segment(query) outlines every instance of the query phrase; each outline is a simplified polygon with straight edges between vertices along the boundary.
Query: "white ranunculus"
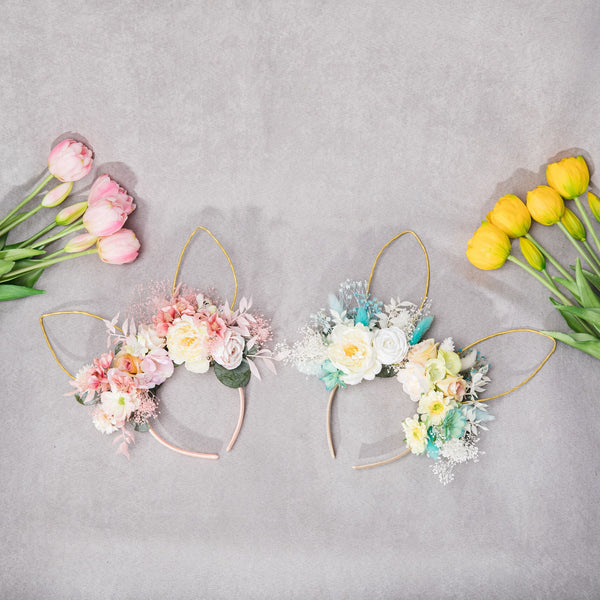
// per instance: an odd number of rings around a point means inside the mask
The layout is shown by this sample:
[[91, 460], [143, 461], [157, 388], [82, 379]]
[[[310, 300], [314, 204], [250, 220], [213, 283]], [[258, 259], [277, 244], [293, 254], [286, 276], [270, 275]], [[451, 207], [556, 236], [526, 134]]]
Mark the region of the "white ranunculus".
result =
[[134, 395], [123, 392], [118, 392], [106, 391], [101, 394], [101, 410], [109, 417], [113, 424], [119, 427], [123, 426], [126, 420], [137, 407], [136, 399]]
[[408, 363], [405, 367], [400, 369], [397, 375], [398, 382], [402, 383], [404, 392], [408, 394], [415, 403], [420, 400], [421, 395], [429, 391], [431, 385], [425, 373], [425, 367], [417, 363]]
[[207, 371], [210, 365], [208, 358], [208, 346], [209, 338], [206, 323], [195, 320], [192, 316], [184, 315], [170, 326], [167, 333], [167, 345], [170, 358], [176, 364], [180, 364], [184, 363], [187, 370], [197, 373], [203, 373]]
[[328, 347], [328, 356], [332, 363], [343, 373], [342, 380], [349, 385], [357, 384], [363, 379], [372, 380], [381, 370], [382, 365], [378, 358], [372, 343], [373, 333], [364, 325], [359, 323], [353, 326], [339, 324], [334, 327], [331, 336], [332, 342]]
[[393, 326], [386, 328], [377, 330], [374, 335], [373, 344], [379, 361], [385, 365], [399, 364], [407, 355], [409, 347], [406, 335], [400, 328]]
[[226, 333], [222, 343], [212, 352], [213, 357], [216, 362], [228, 370], [232, 370], [236, 368], [241, 364], [243, 357], [243, 352], [245, 345], [245, 339], [239, 334], [228, 330]]

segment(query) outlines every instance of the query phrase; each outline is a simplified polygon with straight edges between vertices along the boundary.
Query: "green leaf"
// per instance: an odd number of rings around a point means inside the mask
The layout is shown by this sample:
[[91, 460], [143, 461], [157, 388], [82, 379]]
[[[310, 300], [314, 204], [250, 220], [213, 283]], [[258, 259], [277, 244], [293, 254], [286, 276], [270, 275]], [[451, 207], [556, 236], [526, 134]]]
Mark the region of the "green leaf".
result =
[[29, 296], [46, 293], [44, 290], [33, 289], [29, 287], [1, 283], [0, 286], [0, 301], [7, 301]]
[[562, 316], [570, 329], [578, 333], [587, 333], [585, 328], [579, 319], [574, 316], [567, 311], [561, 310], [568, 307], [563, 305], [552, 298], [550, 298], [551, 303], [555, 306]]
[[583, 274], [588, 281], [600, 292], [600, 277], [599, 277], [595, 274], [585, 269], [582, 269], [583, 273]]
[[398, 372], [397, 368], [396, 370], [392, 365], [383, 365], [381, 371], [376, 375], [377, 377], [386, 378], [394, 377]]
[[0, 260], [0, 275], [3, 275], [10, 272], [13, 268], [15, 264], [15, 261]]
[[[19, 270], [19, 269], [37, 265], [42, 261], [37, 260], [33, 259], [22, 259], [14, 263], [13, 271]], [[18, 275], [20, 274], [13, 274], [9, 272], [3, 277], [4, 281], [8, 281], [15, 280], [23, 276], [24, 275], [28, 275], [29, 273]]]
[[[557, 308], [562, 314], [563, 312], [574, 316], [589, 322], [594, 325], [600, 326], [600, 308], [584, 308], [572, 306], [557, 306]], [[580, 333], [585, 333], [583, 332], [577, 332]]]
[[40, 255], [45, 253], [45, 250], [40, 250], [28, 248], [17, 248], [11, 249], [0, 250], [0, 260], [7, 260], [16, 261], [22, 259]]
[[215, 362], [214, 367], [216, 378], [222, 383], [228, 387], [235, 388], [245, 387], [248, 383], [251, 376], [250, 368], [246, 360], [243, 360], [237, 368], [232, 370], [228, 370], [221, 365]]
[[150, 427], [148, 422], [147, 421], [141, 422], [143, 423], [138, 423], [134, 421], [130, 421], [133, 425], [135, 431], [140, 432], [148, 432]]
[[542, 331], [541, 333], [548, 335], [564, 343], [599, 359], [600, 359], [600, 340], [597, 338], [588, 334], [574, 334], [570, 335], [554, 331]]
[[600, 308], [600, 300], [593, 291], [583, 274], [581, 263], [578, 257], [576, 265], [576, 279], [579, 290], [579, 294], [581, 299], [581, 303], [584, 307], [593, 308]]
[[32, 288], [36, 284], [43, 272], [44, 272], [45, 268], [41, 268], [39, 269], [33, 270], [11, 279], [12, 284]]
[[579, 303], [580, 301], [579, 294], [579, 290], [577, 284], [567, 279], [560, 277], [556, 276], [551, 278], [557, 283], [564, 286], [574, 297]]

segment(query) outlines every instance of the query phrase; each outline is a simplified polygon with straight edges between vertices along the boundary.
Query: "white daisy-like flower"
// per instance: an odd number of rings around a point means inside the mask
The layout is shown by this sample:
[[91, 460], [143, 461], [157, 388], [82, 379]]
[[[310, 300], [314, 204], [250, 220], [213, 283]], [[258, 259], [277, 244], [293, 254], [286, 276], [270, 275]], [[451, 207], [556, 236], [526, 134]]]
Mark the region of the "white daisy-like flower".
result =
[[414, 417], [405, 419], [402, 424], [406, 437], [406, 444], [413, 454], [423, 454], [425, 450], [427, 438], [427, 429], [425, 424], [420, 422], [418, 415], [414, 415]]

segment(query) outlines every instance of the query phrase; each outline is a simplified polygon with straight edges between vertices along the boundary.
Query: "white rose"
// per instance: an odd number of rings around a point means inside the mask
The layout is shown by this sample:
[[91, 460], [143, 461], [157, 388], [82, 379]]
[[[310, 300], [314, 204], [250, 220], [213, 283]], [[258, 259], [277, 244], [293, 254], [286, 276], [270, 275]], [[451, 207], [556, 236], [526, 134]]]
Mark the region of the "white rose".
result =
[[408, 394], [414, 402], [419, 401], [421, 395], [429, 391], [430, 387], [430, 383], [425, 372], [425, 367], [417, 363], [408, 363], [405, 368], [400, 369], [397, 375], [398, 382], [402, 383], [404, 392]]
[[141, 344], [149, 351], [161, 349], [165, 347], [165, 339], [157, 334], [155, 326], [151, 325], [143, 324], [138, 327], [137, 339], [140, 344]]
[[109, 418], [113, 425], [120, 427], [124, 424], [127, 419], [137, 407], [136, 396], [123, 392], [116, 392], [108, 391], [101, 394], [101, 404], [99, 410], [103, 411], [108, 419]]
[[245, 340], [241, 335], [228, 330], [226, 333], [222, 343], [218, 347], [213, 350], [212, 354], [215, 361], [226, 369], [231, 370], [235, 369], [241, 364], [243, 357], [243, 352], [245, 345]]
[[332, 342], [328, 347], [328, 356], [334, 366], [343, 372], [342, 380], [347, 384], [352, 385], [357, 384], [363, 379], [372, 380], [381, 370], [382, 365], [378, 358], [372, 343], [373, 334], [367, 327], [360, 323], [353, 326], [339, 324], [334, 327], [331, 336]]
[[208, 344], [209, 338], [206, 323], [195, 320], [192, 316], [184, 315], [177, 321], [170, 326], [167, 333], [167, 343], [169, 355], [173, 362], [177, 364], [185, 363], [186, 370], [196, 373], [205, 373], [208, 369], [210, 365], [208, 358]]
[[409, 347], [405, 332], [397, 327], [393, 326], [386, 328], [377, 330], [374, 335], [373, 344], [379, 361], [384, 365], [399, 364], [407, 355]]

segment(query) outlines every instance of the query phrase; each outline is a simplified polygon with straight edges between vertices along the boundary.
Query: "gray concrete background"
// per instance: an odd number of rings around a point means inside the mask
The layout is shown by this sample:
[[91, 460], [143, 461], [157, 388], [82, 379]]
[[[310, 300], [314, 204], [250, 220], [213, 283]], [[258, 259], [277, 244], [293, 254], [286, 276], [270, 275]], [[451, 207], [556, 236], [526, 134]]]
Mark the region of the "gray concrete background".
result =
[[[206, 225], [223, 241], [237, 269], [241, 291], [272, 317], [277, 338], [293, 341], [299, 328], [344, 278], [366, 278], [377, 250], [397, 231], [414, 228], [430, 250], [435, 338], [453, 336], [460, 346], [498, 330], [515, 327], [561, 328], [543, 287], [512, 265], [491, 273], [477, 272], [463, 256], [468, 238], [500, 194], [522, 194], [542, 182], [546, 162], [577, 151], [593, 164], [600, 160], [598, 53], [600, 10], [596, 2], [542, 2], [115, 2], [3, 2], [0, 30], [0, 203], [6, 213], [43, 167], [51, 145], [66, 134], [82, 136], [95, 150], [94, 174], [109, 172], [135, 195], [139, 207], [129, 221], [144, 245], [139, 261], [124, 267], [105, 266], [92, 256], [48, 270], [40, 282], [48, 294], [0, 306], [3, 345], [0, 519], [2, 534], [0, 595], [4, 598], [585, 598], [599, 598], [598, 362], [562, 346], [532, 383], [489, 406], [497, 418], [481, 442], [482, 461], [463, 466], [452, 485], [441, 487], [425, 460], [414, 457], [371, 471], [353, 472], [351, 464], [391, 455], [403, 446], [400, 423], [414, 408], [393, 380], [368, 383], [341, 393], [333, 413], [338, 460], [328, 455], [324, 426], [327, 395], [322, 384], [287, 368], [249, 387], [247, 421], [234, 451], [215, 463], [180, 457], [140, 434], [129, 461], [115, 454], [110, 439], [96, 432], [85, 409], [64, 396], [69, 384], [46, 348], [37, 321], [42, 312], [77, 308], [110, 317], [125, 310], [137, 285], [171, 279], [180, 249], [194, 225]], [[223, 453], [236, 417], [237, 397], [210, 377], [179, 376], [164, 387], [161, 425], [171, 440]], [[496, 392], [516, 384], [541, 360], [548, 346], [545, 340], [515, 335], [486, 343]], [[419, 300], [424, 281], [422, 256], [408, 238], [389, 249], [378, 270], [374, 292]], [[48, 330], [67, 366], [75, 370], [104, 346], [103, 328], [82, 318], [48, 319]], [[200, 287], [213, 284], [231, 298], [228, 265], [205, 237], [196, 239], [185, 261], [181, 278]], [[534, 231], [559, 254], [572, 255], [558, 232], [537, 226]], [[39, 214], [30, 230], [42, 227], [48, 217]]]

